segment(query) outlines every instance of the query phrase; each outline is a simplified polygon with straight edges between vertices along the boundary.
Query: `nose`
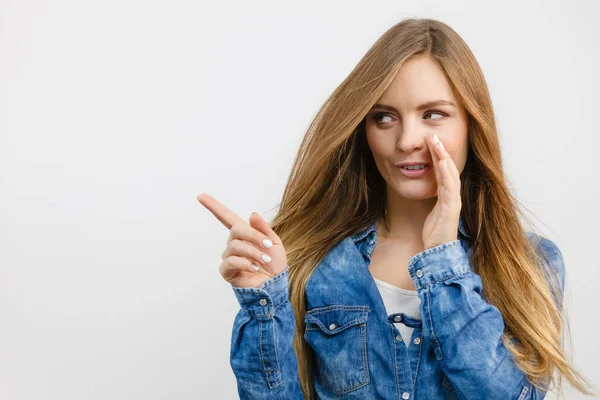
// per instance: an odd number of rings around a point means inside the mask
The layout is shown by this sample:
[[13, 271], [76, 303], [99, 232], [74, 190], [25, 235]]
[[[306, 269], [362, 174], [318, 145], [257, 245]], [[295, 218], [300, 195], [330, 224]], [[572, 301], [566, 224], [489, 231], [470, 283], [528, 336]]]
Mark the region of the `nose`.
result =
[[425, 141], [427, 133], [422, 128], [405, 126], [398, 135], [397, 142], [397, 148], [403, 152], [409, 153], [423, 149], [426, 145]]

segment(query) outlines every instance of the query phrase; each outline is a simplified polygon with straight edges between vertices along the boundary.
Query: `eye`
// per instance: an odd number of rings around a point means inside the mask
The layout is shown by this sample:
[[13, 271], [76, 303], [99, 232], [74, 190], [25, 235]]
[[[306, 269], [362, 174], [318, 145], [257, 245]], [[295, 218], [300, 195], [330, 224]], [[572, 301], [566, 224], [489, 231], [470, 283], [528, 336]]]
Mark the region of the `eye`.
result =
[[376, 113], [373, 117], [372, 119], [378, 124], [384, 123], [379, 120], [380, 117], [385, 117], [394, 118], [390, 115], [385, 113]]
[[[384, 125], [392, 121], [390, 121], [384, 122], [386, 121], [381, 121], [380, 118], [385, 117], [391, 118], [393, 119], [395, 118], [386, 113], [375, 113], [372, 118], [376, 123], [381, 125], [382, 124]], [[447, 117], [447, 114], [440, 112], [431, 110], [426, 112], [425, 111], [425, 116], [430, 116], [436, 114], [440, 116], [437, 118], [426, 118], [424, 119], [435, 120], [440, 120]]]
[[439, 118], [435, 118], [432, 120], [437, 120], [445, 118], [447, 115], [443, 113], [435, 111], [428, 111], [424, 114], [427, 115], [435, 114], [440, 115], [442, 116]]

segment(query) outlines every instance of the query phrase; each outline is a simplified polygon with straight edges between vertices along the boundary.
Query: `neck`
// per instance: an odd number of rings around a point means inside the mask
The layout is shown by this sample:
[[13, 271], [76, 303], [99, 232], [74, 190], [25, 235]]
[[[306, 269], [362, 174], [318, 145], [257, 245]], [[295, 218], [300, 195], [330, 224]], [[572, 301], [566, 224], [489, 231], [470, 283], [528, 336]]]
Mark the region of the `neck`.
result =
[[431, 212], [437, 200], [435, 196], [428, 199], [409, 199], [399, 196], [396, 192], [389, 190], [386, 197], [386, 204], [389, 232], [385, 227], [382, 220], [378, 222], [377, 231], [377, 236], [386, 239], [403, 241], [404, 242], [422, 243], [422, 232], [425, 220]]

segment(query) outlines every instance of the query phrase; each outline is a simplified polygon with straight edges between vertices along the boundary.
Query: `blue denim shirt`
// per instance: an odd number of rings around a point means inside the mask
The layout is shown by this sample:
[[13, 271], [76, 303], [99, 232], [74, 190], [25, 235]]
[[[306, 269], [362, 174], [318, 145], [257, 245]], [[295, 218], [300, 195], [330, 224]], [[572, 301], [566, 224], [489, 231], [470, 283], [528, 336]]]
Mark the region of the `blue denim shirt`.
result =
[[[513, 361], [513, 355], [501, 341], [505, 323], [499, 310], [481, 297], [482, 285], [480, 276], [474, 273], [469, 261], [469, 239], [461, 218], [459, 222], [458, 239], [426, 250], [415, 255], [409, 260], [408, 271], [420, 298], [421, 320], [398, 312], [388, 315], [369, 268], [370, 257], [377, 243], [376, 222], [365, 230], [343, 240], [330, 250], [314, 271], [306, 286], [305, 339], [314, 351], [313, 379], [318, 399], [516, 399], [543, 399], [546, 393], [533, 386]], [[293, 347], [295, 319], [288, 293], [289, 267], [257, 288], [232, 287], [241, 307], [234, 321], [231, 341], [230, 364], [236, 377], [240, 399], [303, 399], [298, 377], [297, 356]], [[564, 290], [564, 264], [561, 252], [552, 241], [543, 237], [535, 250], [545, 250]], [[414, 328], [408, 347], [403, 342], [397, 323]], [[539, 236], [527, 231], [530, 241]], [[562, 291], [554, 297], [562, 303]]]

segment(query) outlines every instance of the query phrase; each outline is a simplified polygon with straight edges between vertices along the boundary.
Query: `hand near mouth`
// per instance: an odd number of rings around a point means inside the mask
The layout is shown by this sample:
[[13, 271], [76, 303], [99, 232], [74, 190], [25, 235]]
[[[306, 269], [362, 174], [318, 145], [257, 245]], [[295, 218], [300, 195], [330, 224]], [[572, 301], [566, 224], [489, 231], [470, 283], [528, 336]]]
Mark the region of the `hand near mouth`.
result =
[[427, 137], [426, 141], [432, 157], [437, 187], [437, 202], [425, 221], [423, 229], [422, 238], [425, 249], [431, 248], [452, 241], [457, 240], [457, 234], [458, 226], [462, 204], [460, 193], [461, 185], [460, 178], [460, 174], [451, 156], [444, 148], [437, 135], [433, 134]]

